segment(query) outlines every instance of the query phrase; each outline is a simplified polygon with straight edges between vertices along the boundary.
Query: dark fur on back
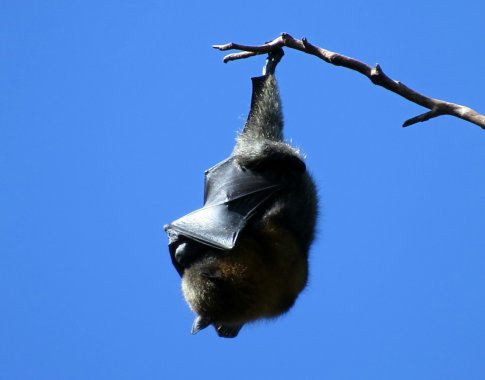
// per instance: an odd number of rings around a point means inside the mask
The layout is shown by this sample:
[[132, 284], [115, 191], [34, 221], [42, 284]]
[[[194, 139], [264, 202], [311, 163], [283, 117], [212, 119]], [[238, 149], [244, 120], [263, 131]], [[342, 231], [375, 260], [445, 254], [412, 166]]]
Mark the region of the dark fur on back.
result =
[[301, 154], [298, 149], [284, 142], [282, 106], [275, 76], [268, 75], [261, 77], [253, 78], [253, 93], [250, 113], [243, 131], [239, 134], [233, 154], [242, 166], [259, 168], [268, 175], [282, 175], [292, 177], [287, 192], [281, 195], [267, 211], [267, 216], [278, 217], [294, 231], [304, 251], [308, 250], [313, 240], [317, 214], [317, 197], [316, 188], [313, 180], [307, 171]]

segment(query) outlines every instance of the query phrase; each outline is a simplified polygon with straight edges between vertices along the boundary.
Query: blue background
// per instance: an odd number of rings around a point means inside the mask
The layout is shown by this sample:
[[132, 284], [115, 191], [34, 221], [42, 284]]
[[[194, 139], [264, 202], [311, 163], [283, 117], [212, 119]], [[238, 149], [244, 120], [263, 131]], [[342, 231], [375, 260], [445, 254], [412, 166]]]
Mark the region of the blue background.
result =
[[427, 95], [467, 105], [484, 114], [485, 8], [484, 1], [420, 1], [261, 2], [108, 1], [4, 1], [0, 4], [0, 379], [8, 379], [279, 379], [485, 379], [485, 131], [462, 120], [446, 116], [402, 130], [401, 123], [426, 110], [374, 85], [358, 73], [327, 64], [313, 57], [288, 48], [278, 71], [286, 119], [286, 137], [306, 153], [308, 165], [317, 180], [322, 203], [318, 237], [311, 253], [311, 280], [292, 311], [282, 318], [245, 327], [236, 340], [219, 339], [211, 328], [191, 337], [190, 330], [193, 316], [181, 297], [179, 276], [171, 266], [162, 225], [202, 205], [203, 171], [230, 154], [236, 132], [242, 127], [249, 107], [251, 77], [259, 74], [265, 57], [222, 64], [222, 54], [209, 46], [233, 41], [256, 45], [285, 32], [373, 65], [378, 61], [388, 75]]

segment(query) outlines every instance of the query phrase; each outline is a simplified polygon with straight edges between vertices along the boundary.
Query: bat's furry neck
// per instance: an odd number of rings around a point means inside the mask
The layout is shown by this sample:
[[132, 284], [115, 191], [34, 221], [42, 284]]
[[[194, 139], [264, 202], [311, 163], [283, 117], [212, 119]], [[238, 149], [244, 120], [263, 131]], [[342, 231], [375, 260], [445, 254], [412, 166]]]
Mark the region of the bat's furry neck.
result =
[[251, 109], [247, 120], [245, 126], [238, 139], [244, 144], [244, 142], [267, 140], [278, 141], [283, 141], [283, 118], [281, 102], [277, 84], [274, 75], [270, 74], [264, 76], [252, 78], [253, 88], [251, 103]]

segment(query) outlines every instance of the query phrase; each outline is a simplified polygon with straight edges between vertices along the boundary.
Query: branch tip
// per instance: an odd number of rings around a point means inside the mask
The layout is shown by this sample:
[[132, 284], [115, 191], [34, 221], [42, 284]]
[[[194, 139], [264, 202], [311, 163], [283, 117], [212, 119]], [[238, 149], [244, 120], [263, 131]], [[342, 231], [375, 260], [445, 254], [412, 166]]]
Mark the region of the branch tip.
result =
[[409, 127], [409, 126], [414, 124], [418, 122], [413, 122], [412, 119], [408, 119], [410, 120], [406, 120], [402, 125], [403, 128]]
[[402, 127], [407, 127], [417, 123], [426, 121], [436, 117], [438, 117], [444, 114], [444, 112], [438, 109], [441, 107], [437, 106], [435, 108], [428, 112], [424, 113], [412, 118], [407, 120], [403, 123]]

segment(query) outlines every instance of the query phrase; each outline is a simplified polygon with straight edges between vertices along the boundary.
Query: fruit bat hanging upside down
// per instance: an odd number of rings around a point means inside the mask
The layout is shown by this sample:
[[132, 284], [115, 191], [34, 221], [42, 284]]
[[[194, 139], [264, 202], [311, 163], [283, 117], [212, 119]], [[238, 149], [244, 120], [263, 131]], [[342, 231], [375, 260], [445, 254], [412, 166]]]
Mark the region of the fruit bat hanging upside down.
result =
[[277, 64], [283, 55], [283, 50], [269, 54], [263, 75], [252, 79], [253, 88], [250, 112], [244, 128], [238, 137], [236, 145], [230, 157], [205, 172], [204, 206], [165, 226], [169, 239], [169, 249], [173, 265], [182, 278], [182, 290], [187, 303], [196, 315], [192, 328], [194, 334], [212, 324], [220, 337], [235, 337], [245, 323], [265, 318], [273, 318], [289, 310], [307, 283], [308, 269], [308, 252], [313, 240], [317, 214], [317, 198], [315, 185], [298, 150], [284, 142], [281, 103], [274, 73]]

